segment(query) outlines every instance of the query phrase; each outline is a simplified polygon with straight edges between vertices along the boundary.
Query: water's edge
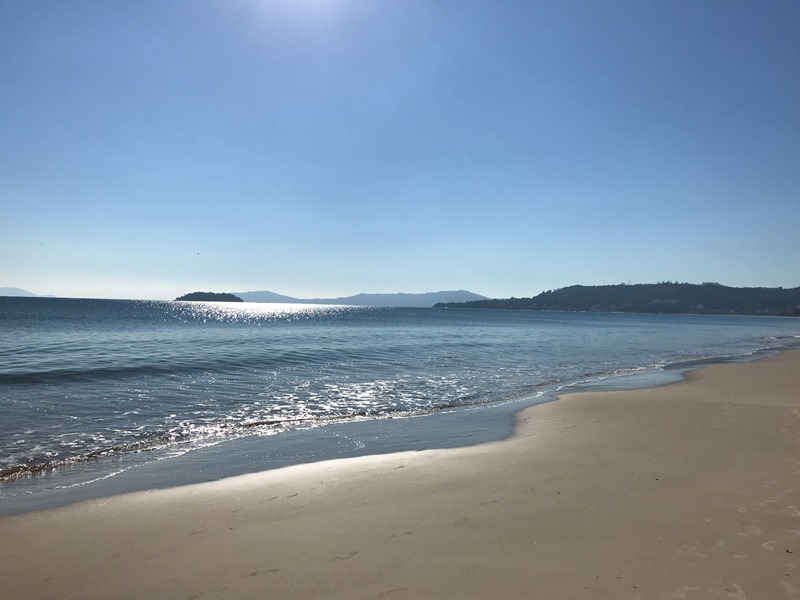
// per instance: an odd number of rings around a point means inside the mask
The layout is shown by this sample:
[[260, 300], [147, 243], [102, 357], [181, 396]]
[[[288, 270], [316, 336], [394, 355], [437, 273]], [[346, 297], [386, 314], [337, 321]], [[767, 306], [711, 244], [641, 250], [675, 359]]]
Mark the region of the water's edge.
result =
[[16, 486], [19, 493], [5, 493], [0, 496], [0, 517], [57, 508], [97, 498], [195, 484], [290, 466], [336, 459], [435, 449], [453, 449], [509, 439], [513, 434], [518, 414], [527, 408], [555, 400], [567, 394], [585, 392], [637, 390], [668, 385], [684, 380], [686, 373], [712, 364], [749, 362], [778, 354], [792, 348], [784, 346], [779, 348], [763, 348], [749, 355], [707, 358], [626, 373], [579, 380], [543, 387], [530, 396], [438, 411], [430, 414], [335, 423], [311, 428], [298, 427], [273, 436], [253, 436], [234, 439], [172, 457], [126, 466], [123, 458], [105, 459], [98, 467], [98, 477], [71, 483], [68, 476], [69, 467], [57, 472], [30, 475], [38, 484], [24, 489], [24, 482], [0, 482], [0, 492]]

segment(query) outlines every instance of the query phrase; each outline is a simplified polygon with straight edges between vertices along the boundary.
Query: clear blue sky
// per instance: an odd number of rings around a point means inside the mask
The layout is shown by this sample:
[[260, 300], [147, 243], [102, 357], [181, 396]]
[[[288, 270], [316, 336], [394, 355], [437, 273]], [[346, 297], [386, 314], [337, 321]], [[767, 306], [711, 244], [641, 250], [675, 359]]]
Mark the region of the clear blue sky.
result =
[[336, 296], [354, 293], [466, 289], [494, 297], [525, 296], [572, 284], [712, 280], [731, 285], [795, 287], [800, 279], [800, 2], [776, 1], [508, 0], [157, 0], [115, 1], [1, 0], [0, 5], [0, 286], [19, 286], [39, 294], [87, 297], [170, 298], [193, 290], [238, 291], [265, 289], [296, 296]]

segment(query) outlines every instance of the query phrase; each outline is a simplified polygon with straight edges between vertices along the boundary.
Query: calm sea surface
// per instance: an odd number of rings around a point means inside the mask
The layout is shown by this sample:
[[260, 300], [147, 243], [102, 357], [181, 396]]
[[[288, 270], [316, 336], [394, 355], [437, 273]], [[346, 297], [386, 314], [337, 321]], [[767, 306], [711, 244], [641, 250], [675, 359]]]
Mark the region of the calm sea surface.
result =
[[747, 357], [759, 352], [797, 346], [800, 341], [800, 319], [682, 315], [649, 315], [429, 309], [375, 309], [366, 307], [20, 298], [0, 298], [0, 482], [0, 490], [36, 473], [51, 474], [68, 465], [99, 464], [128, 456], [138, 461], [159, 460], [245, 436], [281, 436], [285, 432], [335, 422], [407, 416], [537, 396], [548, 389], [632, 373], [656, 373], [676, 363]]

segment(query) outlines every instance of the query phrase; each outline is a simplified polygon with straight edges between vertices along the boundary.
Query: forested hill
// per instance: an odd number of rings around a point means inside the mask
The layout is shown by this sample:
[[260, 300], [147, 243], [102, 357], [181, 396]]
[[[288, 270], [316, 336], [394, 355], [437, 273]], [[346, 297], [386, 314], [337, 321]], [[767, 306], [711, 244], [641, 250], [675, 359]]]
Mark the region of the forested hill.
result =
[[438, 303], [437, 308], [481, 308], [611, 312], [722, 314], [747, 314], [800, 316], [800, 288], [734, 288], [715, 283], [694, 284], [665, 282], [654, 284], [625, 284], [601, 286], [572, 286], [545, 292], [531, 298], [492, 299], [458, 303]]

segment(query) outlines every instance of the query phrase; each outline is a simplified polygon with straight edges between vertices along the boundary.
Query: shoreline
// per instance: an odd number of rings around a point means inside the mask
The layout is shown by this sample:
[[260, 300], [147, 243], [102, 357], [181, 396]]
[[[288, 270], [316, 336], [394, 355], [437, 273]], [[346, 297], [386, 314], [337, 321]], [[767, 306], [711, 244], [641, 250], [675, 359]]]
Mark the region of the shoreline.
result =
[[[442, 313], [395, 314], [390, 311], [375, 321], [375, 314], [352, 322], [380, 326], [346, 328], [362, 344], [375, 344], [381, 356], [364, 361], [347, 345], [326, 358], [325, 343], [315, 346], [315, 336], [333, 336], [336, 315], [321, 315], [312, 328], [296, 330], [271, 313], [257, 323], [279, 322], [289, 359], [274, 359], [256, 342], [252, 349], [236, 343], [238, 350], [212, 370], [227, 376], [207, 374], [194, 381], [192, 361], [162, 364], [172, 375], [143, 380], [139, 392], [136, 380], [155, 365], [136, 366], [129, 384], [116, 381], [126, 370], [97, 375], [92, 367], [101, 348], [120, 366], [142, 351], [118, 355], [116, 345], [87, 338], [87, 356], [61, 357], [70, 374], [61, 386], [7, 387], [11, 410], [0, 437], [9, 450], [2, 465], [20, 472], [0, 482], [0, 515], [46, 509], [96, 497], [183, 485], [331, 458], [472, 445], [502, 439], [511, 434], [514, 412], [568, 390], [649, 387], [680, 376], [678, 371], [721, 360], [749, 360], [767, 351], [800, 346], [794, 321], [771, 318], [766, 322], [740, 316], [727, 325], [715, 318], [685, 319], [672, 315], [523, 315], [471, 319], [445, 317]], [[317, 347], [299, 369], [305, 374], [294, 383], [292, 343]], [[129, 305], [131, 322], [123, 327], [116, 319], [105, 323], [121, 334], [141, 318], [170, 317]], [[276, 416], [311, 418], [307, 426], [260, 426]], [[380, 332], [404, 332], [401, 355], [394, 357]], [[159, 331], [166, 355], [191, 348], [170, 342], [172, 326]], [[230, 344], [243, 332], [227, 324], [213, 335]], [[110, 307], [101, 311], [80, 307], [74, 317], [103, 320]], [[24, 369], [10, 372], [11, 382], [26, 383]], [[410, 351], [432, 344], [430, 357]], [[262, 378], [274, 369], [275, 381], [266, 385]], [[42, 417], [33, 410], [40, 405], [50, 407]], [[299, 399], [281, 408], [280, 397]], [[98, 401], [106, 396], [114, 401], [107, 407]], [[187, 332], [210, 332], [191, 325]], [[396, 373], [382, 372], [397, 362]], [[40, 364], [41, 374], [53, 373]], [[143, 389], [144, 403], [136, 400]]]
[[0, 513], [0, 517], [60, 508], [95, 499], [196, 484], [305, 464], [350, 458], [437, 449], [458, 449], [507, 439], [513, 436], [517, 415], [528, 408], [557, 400], [563, 396], [574, 393], [644, 389], [672, 384], [683, 379], [686, 372], [712, 364], [748, 362], [784, 351], [776, 348], [763, 348], [749, 355], [697, 359], [650, 368], [639, 368], [624, 372], [588, 375], [563, 383], [545, 383], [535, 386], [536, 392], [528, 395], [451, 407], [413, 415], [336, 422], [324, 425], [289, 429], [272, 436], [243, 436], [170, 456], [126, 464], [129, 454], [93, 459], [0, 482]]
[[91, 500], [61, 508], [0, 518], [0, 569], [10, 598], [104, 597], [451, 598], [800, 598], [800, 397], [800, 350], [792, 350], [751, 362], [713, 365], [686, 373], [683, 381], [640, 390], [570, 393], [520, 412], [511, 438], [464, 448], [377, 455], [305, 464], [189, 486]]
[[61, 508], [91, 500], [203, 483], [294, 466], [333, 460], [437, 449], [459, 449], [509, 439], [514, 435], [516, 419], [521, 412], [538, 405], [555, 401], [572, 394], [650, 389], [681, 382], [691, 371], [718, 364], [743, 364], [785, 352], [791, 348], [764, 347], [748, 355], [708, 357], [648, 368], [643, 367], [620, 373], [600, 373], [557, 384], [540, 384], [535, 394], [432, 411], [428, 413], [391, 418], [379, 418], [341, 422], [283, 431], [273, 436], [244, 436], [177, 454], [126, 464], [132, 456], [125, 454], [110, 458], [103, 457], [0, 482], [0, 517]]

